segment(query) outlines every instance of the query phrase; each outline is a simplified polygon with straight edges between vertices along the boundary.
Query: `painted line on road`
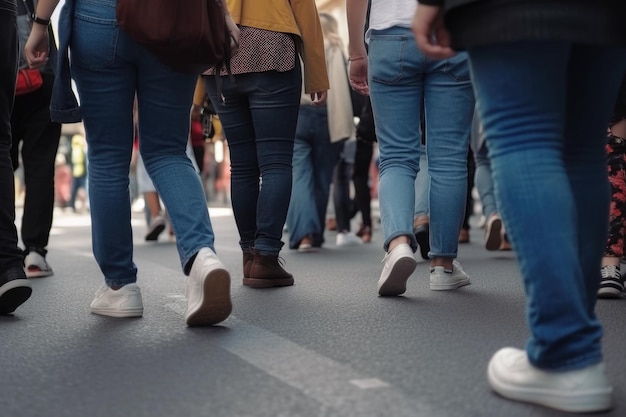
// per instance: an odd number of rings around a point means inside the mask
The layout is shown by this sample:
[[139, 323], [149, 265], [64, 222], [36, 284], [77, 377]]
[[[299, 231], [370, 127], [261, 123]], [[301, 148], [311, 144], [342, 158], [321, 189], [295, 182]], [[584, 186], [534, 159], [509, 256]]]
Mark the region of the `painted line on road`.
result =
[[[377, 378], [361, 374], [350, 367], [326, 357], [266, 330], [248, 323], [232, 315], [222, 324], [233, 330], [213, 339], [213, 343], [266, 373], [301, 392], [320, 403], [333, 415], [416, 417], [440, 417], [445, 415], [439, 410], [435, 410], [395, 389], [389, 383]], [[186, 307], [186, 299], [176, 294], [169, 294], [166, 306], [177, 313], [184, 315]]]

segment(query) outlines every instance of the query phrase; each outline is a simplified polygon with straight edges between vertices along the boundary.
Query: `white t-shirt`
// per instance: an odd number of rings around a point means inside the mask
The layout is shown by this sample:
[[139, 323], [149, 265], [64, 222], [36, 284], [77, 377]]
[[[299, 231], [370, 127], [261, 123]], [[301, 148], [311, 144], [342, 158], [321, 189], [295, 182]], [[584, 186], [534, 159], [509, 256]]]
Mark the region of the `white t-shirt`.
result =
[[370, 23], [369, 28], [366, 34], [366, 41], [368, 41], [370, 30], [381, 30], [396, 26], [411, 28], [413, 17], [417, 7], [417, 0], [372, 0], [370, 15]]

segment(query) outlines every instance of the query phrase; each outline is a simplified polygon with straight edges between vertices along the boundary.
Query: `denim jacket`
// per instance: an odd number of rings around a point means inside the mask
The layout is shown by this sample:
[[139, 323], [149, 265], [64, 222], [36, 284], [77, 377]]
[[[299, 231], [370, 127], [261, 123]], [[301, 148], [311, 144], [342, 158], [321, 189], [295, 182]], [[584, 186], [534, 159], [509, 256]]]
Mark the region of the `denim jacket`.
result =
[[56, 122], [63, 123], [74, 123], [82, 121], [82, 116], [78, 102], [72, 88], [69, 58], [69, 48], [72, 32], [72, 22], [74, 11], [75, 0], [65, 0], [65, 3], [60, 12], [58, 28], [59, 43], [57, 64], [50, 108], [51, 119]]

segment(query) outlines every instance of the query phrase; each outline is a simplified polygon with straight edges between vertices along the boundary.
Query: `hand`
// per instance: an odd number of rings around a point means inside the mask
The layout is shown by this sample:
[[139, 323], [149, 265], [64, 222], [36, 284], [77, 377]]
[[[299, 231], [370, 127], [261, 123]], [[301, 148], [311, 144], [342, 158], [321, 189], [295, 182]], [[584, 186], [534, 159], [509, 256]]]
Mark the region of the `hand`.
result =
[[367, 80], [368, 68], [368, 64], [367, 57], [363, 57], [349, 62], [349, 79], [351, 87], [358, 93], [362, 95], [369, 95], [369, 86]]
[[313, 106], [321, 106], [325, 104], [327, 99], [327, 91], [321, 91], [319, 92], [311, 93], [310, 96], [312, 103]]
[[448, 59], [456, 54], [450, 47], [450, 37], [444, 25], [443, 18], [443, 12], [442, 7], [420, 4], [414, 16], [412, 24], [412, 29], [415, 36], [418, 47], [427, 56], [434, 59]]
[[36, 24], [34, 24], [29, 37], [24, 48], [24, 52], [26, 60], [30, 68], [38, 68], [43, 66], [48, 62], [49, 48], [49, 43], [47, 26]]
[[200, 120], [201, 118], [202, 111], [202, 107], [194, 104], [192, 107], [191, 112], [191, 120]]

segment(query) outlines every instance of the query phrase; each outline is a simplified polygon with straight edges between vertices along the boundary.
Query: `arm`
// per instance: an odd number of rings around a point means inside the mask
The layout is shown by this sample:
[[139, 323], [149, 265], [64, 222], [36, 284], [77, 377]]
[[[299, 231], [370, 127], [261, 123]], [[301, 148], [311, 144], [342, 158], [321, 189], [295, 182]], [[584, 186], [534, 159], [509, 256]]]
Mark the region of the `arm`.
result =
[[235, 23], [226, 4], [226, 0], [222, 0], [221, 3], [222, 9], [224, 13], [227, 26], [230, 34], [231, 40], [231, 56], [236, 54], [238, 50], [239, 46], [240, 29]]
[[[48, 59], [49, 51], [48, 25], [34, 22], [31, 32], [24, 51], [26, 59], [30, 67], [37, 68], [45, 65]], [[36, 14], [38, 18], [49, 21], [51, 16], [55, 9], [59, 1], [60, 0], [40, 0], [37, 5]]]
[[364, 33], [368, 2], [365, 0], [346, 0], [346, 8], [349, 37], [349, 73], [350, 83], [353, 89], [359, 93], [365, 95], [369, 95], [369, 88], [367, 82], [367, 73], [368, 69], [367, 54], [364, 39]]
[[302, 60], [304, 64], [305, 86], [305, 91], [310, 94], [314, 105], [320, 105], [325, 103], [326, 99], [326, 92], [329, 88], [329, 84], [326, 67], [323, 42], [323, 35], [316, 6], [314, 0], [290, 0], [291, 8], [302, 38]]

